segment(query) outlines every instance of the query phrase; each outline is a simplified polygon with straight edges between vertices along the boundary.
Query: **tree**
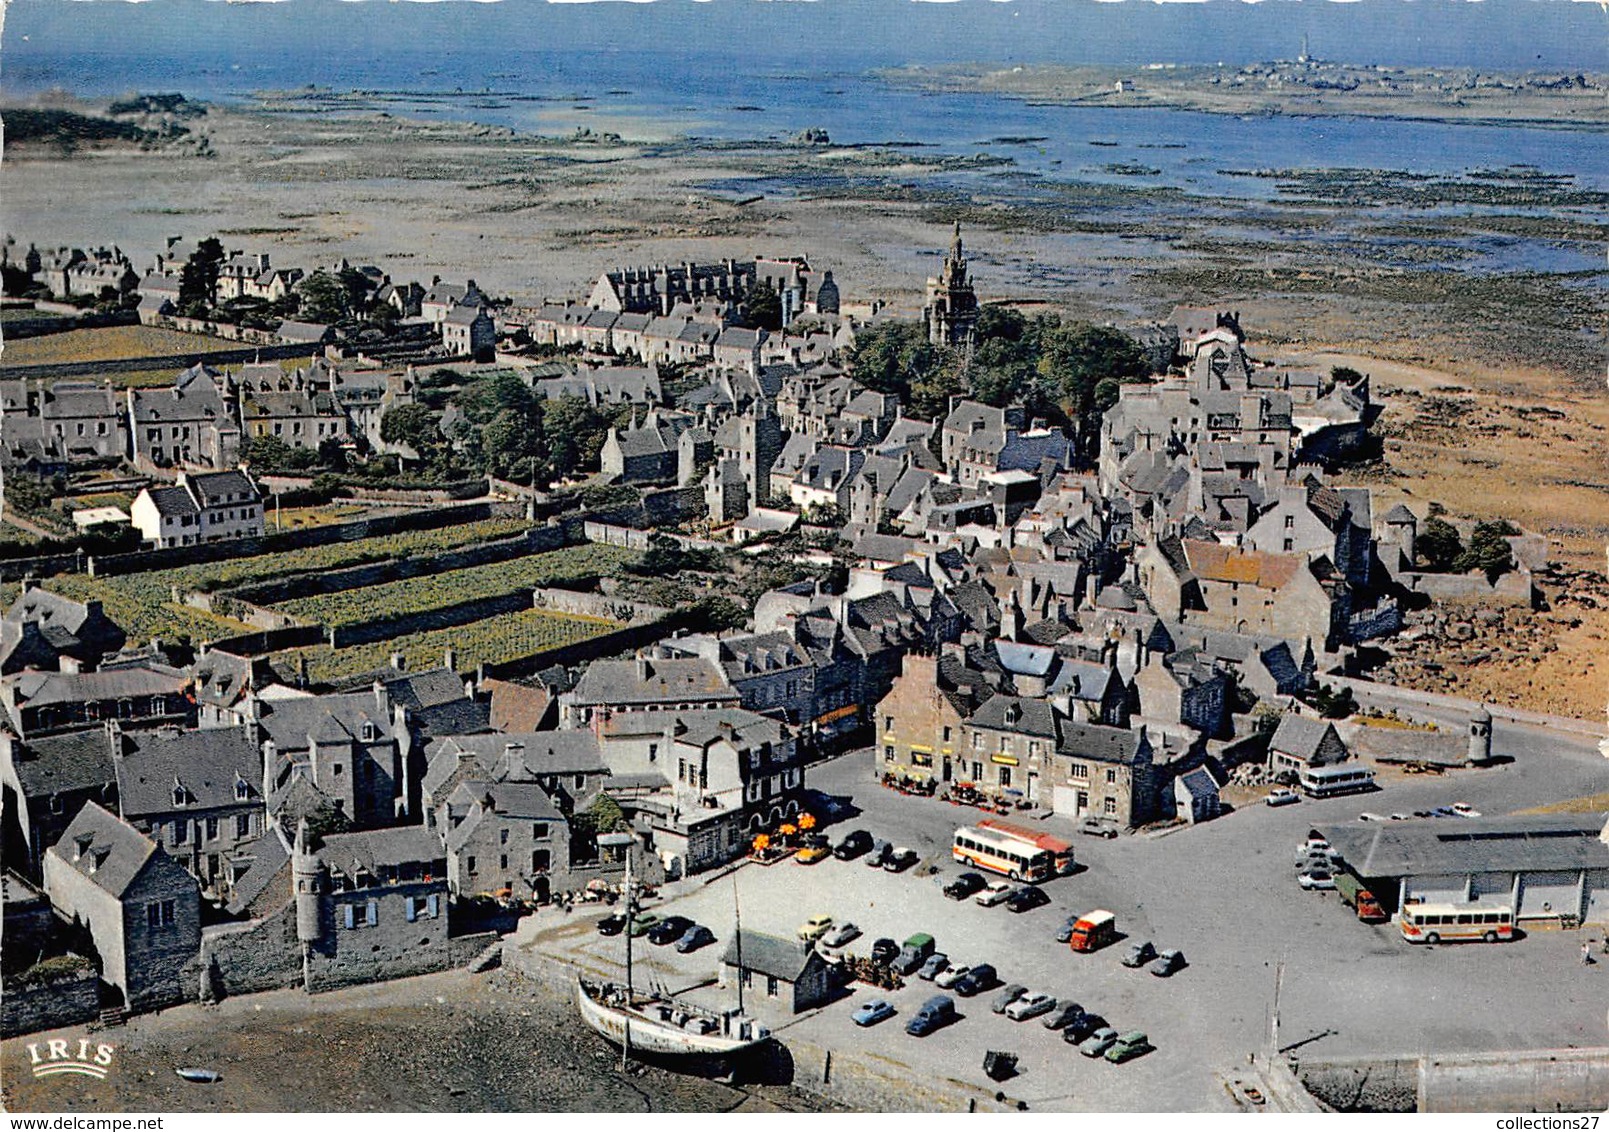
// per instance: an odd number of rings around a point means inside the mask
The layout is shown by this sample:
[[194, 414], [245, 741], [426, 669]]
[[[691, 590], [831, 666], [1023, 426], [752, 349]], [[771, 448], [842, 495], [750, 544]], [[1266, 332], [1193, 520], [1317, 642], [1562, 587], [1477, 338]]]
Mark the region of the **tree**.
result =
[[380, 435], [384, 443], [406, 445], [422, 459], [429, 460], [442, 443], [438, 417], [422, 404], [408, 404], [388, 410], [381, 419]]
[[780, 296], [768, 280], [761, 280], [751, 291], [748, 297], [743, 322], [750, 327], [772, 331], [779, 331], [782, 327], [782, 306]]
[[859, 330], [851, 359], [855, 380], [875, 391], [896, 394], [904, 404], [910, 401], [913, 384], [930, 379], [949, 361], [948, 353], [928, 341], [925, 330], [918, 322], [892, 321]]
[[1433, 572], [1448, 571], [1462, 554], [1464, 549], [1456, 528], [1438, 515], [1432, 515], [1419, 532], [1415, 541], [1417, 554], [1425, 563], [1427, 569]]
[[348, 290], [340, 278], [324, 270], [318, 270], [306, 277], [298, 288], [301, 299], [300, 311], [304, 320], [319, 323], [333, 323], [341, 321], [347, 315], [349, 299]]
[[582, 471], [595, 470], [599, 465], [599, 455], [612, 422], [583, 398], [569, 395], [547, 400], [542, 408], [542, 434], [548, 450], [547, 473], [551, 479], [563, 479]]
[[1137, 381], [1146, 377], [1148, 368], [1142, 353], [1132, 339], [1116, 329], [1085, 324], [1059, 325], [1046, 333], [1038, 368], [1046, 383], [1046, 395], [1059, 401], [1073, 418], [1086, 418], [1100, 415], [1096, 392], [1104, 381]]
[[607, 794], [600, 793], [589, 810], [596, 833], [606, 833], [615, 832], [625, 828], [627, 823], [623, 811], [616, 801]]
[[1505, 521], [1477, 523], [1472, 532], [1470, 543], [1454, 560], [1453, 568], [1460, 572], [1478, 570], [1485, 574], [1489, 582], [1495, 583], [1500, 576], [1515, 567], [1507, 537], [1518, 534], [1517, 530]]
[[225, 257], [221, 242], [215, 237], [208, 237], [200, 242], [181, 270], [179, 300], [180, 309], [203, 314], [214, 305], [220, 266]]

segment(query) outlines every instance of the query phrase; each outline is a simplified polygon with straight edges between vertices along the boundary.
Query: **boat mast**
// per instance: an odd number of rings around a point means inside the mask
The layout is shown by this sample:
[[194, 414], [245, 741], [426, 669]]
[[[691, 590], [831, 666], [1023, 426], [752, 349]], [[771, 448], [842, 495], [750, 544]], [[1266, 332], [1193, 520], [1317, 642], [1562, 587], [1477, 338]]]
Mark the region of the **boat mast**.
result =
[[743, 1013], [743, 985], [745, 976], [742, 957], [741, 915], [738, 893], [737, 875], [734, 871], [733, 878], [735, 927], [734, 941], [737, 971], [737, 998], [739, 1015]]
[[630, 1012], [634, 999], [632, 956], [632, 937], [636, 916], [636, 912], [632, 880], [630, 847], [627, 848], [624, 885], [626, 924], [626, 985], [625, 1010], [622, 1015], [624, 1023], [621, 1066], [622, 1072], [627, 1068], [630, 1048]]

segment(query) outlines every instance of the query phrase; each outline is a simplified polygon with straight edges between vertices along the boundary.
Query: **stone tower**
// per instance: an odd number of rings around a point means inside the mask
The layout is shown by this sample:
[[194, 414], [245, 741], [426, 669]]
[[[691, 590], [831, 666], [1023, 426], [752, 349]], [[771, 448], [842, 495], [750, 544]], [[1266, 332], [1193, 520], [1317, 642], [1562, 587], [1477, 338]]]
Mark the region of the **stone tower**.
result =
[[1485, 765], [1491, 761], [1491, 744], [1492, 716], [1484, 705], [1480, 705], [1470, 719], [1469, 728], [1469, 740], [1466, 764], [1474, 766]]
[[825, 270], [817, 292], [816, 301], [817, 314], [826, 315], [835, 315], [840, 313], [841, 302], [840, 293], [830, 270]]
[[324, 867], [308, 844], [307, 822], [305, 818], [299, 822], [292, 857], [293, 882], [295, 895], [297, 936], [305, 954], [322, 940], [323, 934], [321, 905], [327, 879]]
[[939, 278], [927, 280], [927, 305], [924, 314], [930, 343], [969, 353], [974, 344], [979, 308], [974, 289], [968, 275], [959, 221], [956, 221], [949, 251], [945, 257]]
[[760, 397], [740, 419], [740, 445], [738, 458], [750, 497], [750, 508], [769, 506], [771, 492], [769, 473], [783, 446], [781, 423], [771, 406], [768, 398]]

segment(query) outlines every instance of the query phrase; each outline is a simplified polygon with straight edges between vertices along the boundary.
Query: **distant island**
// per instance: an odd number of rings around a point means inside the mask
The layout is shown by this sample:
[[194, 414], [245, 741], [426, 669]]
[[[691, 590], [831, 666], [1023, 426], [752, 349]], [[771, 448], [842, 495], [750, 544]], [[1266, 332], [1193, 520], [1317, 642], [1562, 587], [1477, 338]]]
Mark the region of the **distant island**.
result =
[[888, 68], [874, 72], [881, 80], [897, 86], [936, 91], [998, 94], [1034, 102], [1090, 106], [1168, 108], [1237, 115], [1317, 115], [1455, 121], [1552, 124], [1578, 129], [1609, 128], [1609, 78], [1594, 74], [1512, 74], [1453, 68], [1408, 68], [1343, 64], [1301, 57], [1296, 60], [1249, 64], [1240, 67], [1155, 64], [1140, 67], [1021, 65], [1004, 68], [984, 63]]

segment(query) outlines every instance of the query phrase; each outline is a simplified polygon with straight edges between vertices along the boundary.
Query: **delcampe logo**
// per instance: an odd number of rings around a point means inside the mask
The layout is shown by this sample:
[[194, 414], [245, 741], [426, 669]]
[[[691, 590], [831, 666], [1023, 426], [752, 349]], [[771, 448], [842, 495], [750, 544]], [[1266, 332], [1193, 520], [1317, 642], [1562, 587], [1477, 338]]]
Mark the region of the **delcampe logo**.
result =
[[37, 1078], [72, 1073], [104, 1080], [116, 1054], [115, 1046], [107, 1043], [92, 1044], [88, 1039], [79, 1039], [75, 1049], [70, 1041], [57, 1039], [44, 1043], [30, 1043], [26, 1046], [29, 1056], [33, 1075]]

